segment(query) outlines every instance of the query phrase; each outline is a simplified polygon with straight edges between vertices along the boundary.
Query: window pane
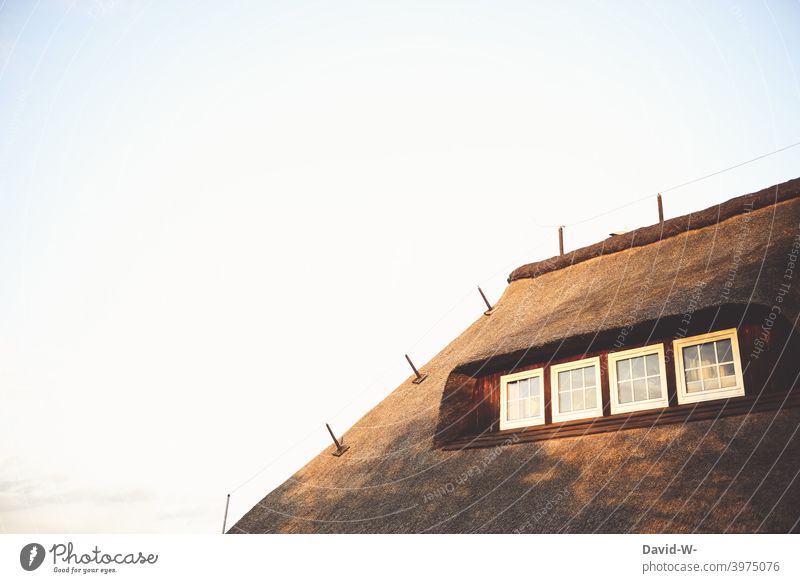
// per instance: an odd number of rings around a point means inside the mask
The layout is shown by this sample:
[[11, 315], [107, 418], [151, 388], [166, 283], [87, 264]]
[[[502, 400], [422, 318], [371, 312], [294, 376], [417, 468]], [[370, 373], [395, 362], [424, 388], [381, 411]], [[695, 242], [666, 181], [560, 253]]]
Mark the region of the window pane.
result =
[[701, 381], [697, 381], [695, 382], [687, 382], [687, 391], [688, 393], [692, 393], [701, 392], [702, 390], [702, 383]]
[[531, 415], [529, 416], [536, 417], [537, 417], [541, 415], [541, 411], [540, 402], [538, 398], [531, 400]]
[[510, 401], [519, 399], [519, 390], [518, 383], [516, 381], [507, 383], [507, 400]]
[[558, 377], [559, 392], [570, 389], [571, 385], [570, 384], [570, 374], [569, 370], [564, 372], [559, 372]]
[[647, 399], [647, 395], [646, 382], [644, 379], [638, 379], [633, 381], [633, 385], [634, 401], [642, 401]]
[[716, 364], [714, 350], [714, 343], [712, 342], [710, 343], [705, 343], [700, 345], [700, 353], [701, 365], [707, 365]]
[[595, 372], [595, 366], [591, 366], [583, 368], [584, 378], [584, 387], [593, 387], [596, 385]]
[[727, 362], [733, 362], [731, 347], [731, 339], [725, 339], [716, 342], [716, 347], [718, 358], [719, 363]]
[[700, 366], [699, 354], [697, 345], [683, 348], [684, 368], [695, 368]]
[[520, 402], [520, 414], [522, 418], [529, 418], [531, 415], [531, 407], [529, 399], [525, 399]]
[[585, 409], [584, 396], [584, 390], [572, 391], [572, 410], [577, 411]]
[[571, 392], [565, 392], [563, 393], [559, 393], [559, 412], [564, 413], [572, 411], [571, 398]]
[[519, 407], [519, 401], [515, 401], [508, 403], [508, 420], [516, 420], [520, 418]]
[[585, 389], [585, 409], [591, 409], [597, 407], [596, 396], [596, 388]]
[[530, 395], [536, 397], [540, 396], [541, 380], [538, 376], [534, 378], [530, 379]]
[[659, 358], [657, 354], [646, 355], [646, 368], [648, 376], [659, 375], [660, 373]]
[[707, 382], [712, 379], [716, 379], [718, 375], [717, 367], [715, 366], [704, 367], [704, 368], [700, 369], [702, 378]]
[[626, 359], [622, 360], [616, 362], [617, 377], [619, 381], [625, 381], [631, 379], [630, 370], [630, 360]]
[[707, 380], [704, 381], [704, 390], [713, 390], [718, 389], [720, 385], [718, 377], [713, 379]]
[[[736, 377], [732, 375], [728, 376], [722, 376], [720, 379], [720, 386], [723, 388], [732, 387], [736, 385]], [[731, 365], [724, 365], [727, 366], [733, 366]]]
[[685, 372], [686, 380], [688, 382], [695, 382], [700, 380], [701, 376], [700, 369], [696, 369], [694, 370], [690, 370]]
[[619, 383], [618, 382], [619, 394], [619, 400], [620, 404], [632, 402], [633, 398], [632, 393], [632, 383], [629, 381], [624, 381]]
[[529, 384], [528, 379], [524, 379], [519, 381], [519, 394], [521, 399], [526, 399], [529, 395]]
[[632, 376], [635, 380], [635, 378], [640, 378], [645, 377], [645, 366], [644, 357], [636, 357], [631, 359], [632, 369]]
[[647, 379], [648, 395], [648, 399], [654, 399], [661, 398], [662, 395], [661, 390], [661, 380], [659, 375], [654, 377], [650, 377]]
[[726, 376], [732, 376], [735, 374], [734, 365], [732, 364], [724, 364], [719, 367], [719, 375], [723, 377]]
[[584, 386], [582, 369], [571, 370], [571, 379], [572, 385], [571, 385], [573, 389], [577, 388], [581, 388]]

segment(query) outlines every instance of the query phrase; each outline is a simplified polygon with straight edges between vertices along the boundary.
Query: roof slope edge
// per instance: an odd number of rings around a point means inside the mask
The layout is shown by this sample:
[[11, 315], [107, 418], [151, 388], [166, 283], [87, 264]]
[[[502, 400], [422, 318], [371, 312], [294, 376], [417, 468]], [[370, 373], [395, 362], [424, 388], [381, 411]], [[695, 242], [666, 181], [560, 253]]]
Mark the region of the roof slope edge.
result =
[[702, 210], [667, 220], [661, 223], [639, 228], [624, 234], [613, 236], [603, 241], [577, 249], [569, 253], [518, 267], [508, 277], [509, 283], [519, 279], [532, 278], [600, 256], [619, 252], [646, 245], [693, 230], [708, 226], [747, 212], [755, 210], [800, 196], [800, 177], [766, 188], [760, 191], [740, 196]]

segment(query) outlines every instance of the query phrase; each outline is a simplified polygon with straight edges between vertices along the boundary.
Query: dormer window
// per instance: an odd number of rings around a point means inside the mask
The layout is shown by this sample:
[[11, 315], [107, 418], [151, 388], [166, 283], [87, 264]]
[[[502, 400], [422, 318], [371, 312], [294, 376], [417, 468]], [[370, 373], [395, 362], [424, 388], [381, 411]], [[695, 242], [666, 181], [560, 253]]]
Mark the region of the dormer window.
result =
[[736, 329], [729, 329], [704, 335], [675, 340], [673, 344], [676, 360], [677, 397], [680, 404], [740, 396], [745, 395]]
[[500, 430], [544, 424], [544, 407], [543, 368], [536, 369], [507, 375], [501, 377]]
[[599, 357], [584, 359], [551, 366], [551, 380], [553, 411], [553, 421], [555, 422], [594, 417], [602, 415], [602, 406]]
[[665, 362], [663, 345], [659, 344], [608, 354], [611, 414], [622, 413], [668, 406], [668, 400]]

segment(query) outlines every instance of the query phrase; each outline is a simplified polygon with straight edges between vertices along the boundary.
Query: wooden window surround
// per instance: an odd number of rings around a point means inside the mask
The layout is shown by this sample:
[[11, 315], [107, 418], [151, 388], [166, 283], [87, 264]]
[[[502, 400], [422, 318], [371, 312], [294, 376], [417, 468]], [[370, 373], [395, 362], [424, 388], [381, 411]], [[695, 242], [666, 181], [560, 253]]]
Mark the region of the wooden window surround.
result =
[[501, 376], [500, 419], [500, 429], [503, 430], [544, 424], [545, 420], [544, 385], [544, 368], [537, 369]]
[[659, 343], [638, 348], [608, 353], [608, 363], [611, 413], [613, 414], [665, 407], [669, 405], [667, 386], [665, 357], [663, 344]]
[[675, 340], [672, 345], [675, 356], [677, 397], [679, 404], [685, 404], [741, 396], [745, 394], [738, 341], [736, 330], [732, 328], [711, 333]]
[[[800, 407], [800, 361], [793, 356], [800, 353], [800, 331], [784, 318], [779, 318], [768, 337], [763, 334], [763, 319], [770, 312], [762, 306], [733, 306], [695, 311], [688, 327], [676, 316], [636, 325], [626, 336], [626, 346], [620, 349], [609, 348], [619, 339], [617, 331], [608, 331], [586, 339], [576, 337], [551, 347], [500, 355], [455, 369], [449, 378], [443, 397], [435, 442], [437, 447], [456, 448], [486, 447], [515, 435], [521, 441], [536, 441], [720, 417], [751, 412]], [[615, 363], [624, 356], [625, 350], [640, 350], [646, 356], [651, 350], [663, 351], [665, 362], [660, 362], [659, 376], [666, 375], [667, 405], [644, 408], [644, 400], [629, 411], [617, 409], [623, 399], [618, 399], [612, 410]], [[560, 365], [574, 366], [576, 360], [599, 357], [602, 404], [602, 415], [563, 421], [553, 416], [554, 386], [551, 370]], [[501, 427], [501, 377], [543, 368], [544, 392], [544, 423], [513, 428]], [[683, 348], [695, 347], [694, 353], [685, 370]], [[674, 333], [684, 327], [686, 333], [676, 341]], [[726, 345], [730, 341], [730, 356]]]
[[603, 412], [603, 403], [601, 393], [600, 362], [599, 356], [585, 359], [558, 364], [550, 367], [551, 383], [552, 418], [554, 422], [558, 422], [602, 416]]

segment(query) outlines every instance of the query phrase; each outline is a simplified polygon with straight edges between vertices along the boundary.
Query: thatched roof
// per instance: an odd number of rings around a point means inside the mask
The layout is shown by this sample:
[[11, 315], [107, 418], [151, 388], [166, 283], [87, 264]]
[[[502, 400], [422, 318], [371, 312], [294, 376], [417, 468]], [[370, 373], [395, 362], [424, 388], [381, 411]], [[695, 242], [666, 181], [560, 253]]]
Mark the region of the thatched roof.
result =
[[[798, 230], [800, 178], [753, 194], [737, 197], [717, 206], [627, 233], [565, 255], [517, 268], [510, 277], [511, 282], [491, 317], [481, 322], [479, 337], [465, 361], [480, 361], [493, 356], [529, 350], [559, 342], [565, 338], [621, 328], [630, 324], [686, 313], [690, 308], [697, 309], [733, 304], [757, 304], [769, 307], [774, 303], [777, 285], [786, 266], [786, 255]], [[787, 302], [785, 316], [794, 321], [800, 308], [800, 301]], [[794, 300], [800, 298], [799, 284], [792, 289]], [[734, 282], [727, 286], [735, 266]], [[699, 304], [697, 298], [698, 285], [702, 285]]]
[[[682, 531], [787, 532], [800, 516], [800, 480], [794, 480], [800, 465], [800, 409], [790, 408], [720, 418], [486, 449], [446, 450], [438, 447], [447, 385], [463, 372], [479, 369], [489, 362], [556, 346], [563, 341], [701, 309], [733, 304], [772, 306], [800, 223], [800, 178], [705, 210], [628, 233], [560, 257], [522, 267], [511, 273], [510, 284], [490, 316], [482, 316], [422, 368], [429, 378], [417, 386], [409, 378], [344, 435], [350, 451], [339, 459], [324, 451], [247, 513], [229, 532], [627, 532]], [[800, 305], [800, 284], [798, 280], [784, 301], [782, 316], [794, 326]]]

